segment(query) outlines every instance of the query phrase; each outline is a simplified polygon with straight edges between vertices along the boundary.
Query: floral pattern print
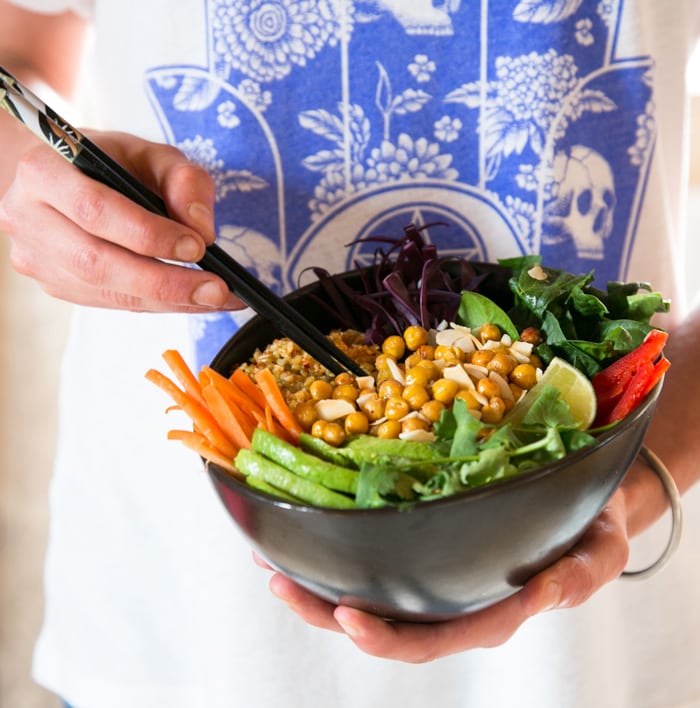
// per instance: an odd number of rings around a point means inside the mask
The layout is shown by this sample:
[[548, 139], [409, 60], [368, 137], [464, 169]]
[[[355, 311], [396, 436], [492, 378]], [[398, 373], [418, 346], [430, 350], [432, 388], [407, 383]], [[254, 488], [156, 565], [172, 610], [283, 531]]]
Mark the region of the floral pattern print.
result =
[[326, 0], [228, 0], [217, 4], [214, 16], [213, 33], [216, 50], [232, 67], [253, 79], [263, 83], [282, 79], [288, 75], [294, 66], [302, 67], [315, 58], [320, 50], [329, 43], [333, 47], [337, 41], [341, 28], [333, 2]]
[[[602, 281], [624, 278], [656, 135], [652, 58], [618, 56], [617, 31], [623, 0], [342, 0], [206, 0], [208, 65], [153, 67], [146, 82], [167, 139], [210, 172], [216, 184], [218, 237], [222, 246], [280, 293], [293, 288], [308, 266], [321, 263], [336, 271], [372, 257], [370, 244], [339, 248], [356, 237], [395, 231], [407, 223], [449, 222], [449, 230], [427, 229], [427, 238], [439, 238], [442, 252], [488, 260], [520, 253], [557, 251], [557, 261], [571, 270], [588, 271], [594, 266]], [[209, 316], [195, 333], [201, 352], [208, 352], [232, 332], [231, 316]]]

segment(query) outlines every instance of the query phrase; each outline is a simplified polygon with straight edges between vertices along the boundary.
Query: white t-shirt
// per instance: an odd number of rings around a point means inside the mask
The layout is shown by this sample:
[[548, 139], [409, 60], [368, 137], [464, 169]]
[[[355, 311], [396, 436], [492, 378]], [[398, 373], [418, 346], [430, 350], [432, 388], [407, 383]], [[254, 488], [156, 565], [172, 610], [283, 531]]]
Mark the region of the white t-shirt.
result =
[[[217, 225], [220, 243], [273, 287], [286, 292], [308, 264], [341, 270], [368, 255], [361, 247], [342, 247], [358, 235], [399, 232], [406, 222], [449, 221], [450, 228], [427, 231], [442, 250], [487, 260], [537, 251], [550, 263], [583, 273], [595, 267], [599, 279], [646, 279], [675, 300], [674, 312], [681, 314], [684, 153], [683, 69], [699, 24], [697, 1], [541, 0], [419, 2], [324, 0], [96, 1], [73, 4], [96, 23], [88, 111], [106, 126], [173, 143], [213, 172], [217, 185]], [[246, 542], [228, 518], [194, 455], [164, 439], [173, 422], [163, 412], [166, 402], [142, 376], [168, 347], [180, 349], [195, 365], [208, 361], [237, 325], [233, 316], [184, 317], [76, 309], [64, 364], [60, 446], [51, 491], [51, 526], [46, 568], [46, 617], [35, 655], [35, 677], [78, 708], [214, 708], [234, 706], [443, 707], [661, 708], [700, 705], [700, 633], [699, 492], [687, 494], [685, 535], [680, 551], [663, 573], [645, 582], [615, 581], [583, 607], [533, 618], [504, 646], [414, 666], [367, 657], [342, 636], [308, 627], [267, 592], [267, 574], [254, 567]], [[667, 532], [662, 522], [633, 546], [635, 564], [660, 550]], [[70, 4], [22, 0], [21, 5], [54, 11]]]

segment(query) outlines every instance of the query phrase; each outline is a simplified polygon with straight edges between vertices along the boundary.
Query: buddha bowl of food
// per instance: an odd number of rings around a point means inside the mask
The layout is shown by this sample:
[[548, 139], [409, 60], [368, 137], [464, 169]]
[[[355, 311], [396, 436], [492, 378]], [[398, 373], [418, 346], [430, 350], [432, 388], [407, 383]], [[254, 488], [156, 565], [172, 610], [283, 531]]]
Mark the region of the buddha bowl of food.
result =
[[234, 334], [211, 363], [195, 376], [169, 356], [183, 389], [152, 376], [194, 420], [194, 430], [172, 433], [201, 455], [225, 510], [259, 555], [274, 567], [323, 599], [398, 620], [428, 622], [449, 619], [489, 606], [517, 591], [529, 578], [558, 559], [576, 543], [615, 491], [640, 450], [668, 364], [662, 353], [667, 334], [649, 323], [653, 314], [668, 309], [662, 297], [642, 283], [610, 283], [605, 290], [592, 286], [593, 274], [578, 276], [553, 269], [531, 256], [488, 264], [441, 259], [415, 229], [410, 229], [370, 267], [335, 276], [317, 269], [316, 280], [288, 296], [290, 302], [363, 367], [368, 376], [332, 375], [261, 317], [255, 317]]

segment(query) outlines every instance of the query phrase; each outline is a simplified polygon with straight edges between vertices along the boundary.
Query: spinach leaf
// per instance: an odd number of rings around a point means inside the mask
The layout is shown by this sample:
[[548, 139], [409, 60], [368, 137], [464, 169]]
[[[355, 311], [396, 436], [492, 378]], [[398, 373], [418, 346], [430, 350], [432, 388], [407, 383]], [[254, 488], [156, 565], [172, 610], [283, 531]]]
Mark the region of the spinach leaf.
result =
[[493, 301], [485, 296], [473, 291], [464, 291], [461, 296], [458, 312], [459, 323], [471, 328], [476, 329], [485, 324], [489, 323], [497, 325], [501, 330], [509, 335], [512, 339], [516, 340], [520, 337], [518, 330], [507, 313]]

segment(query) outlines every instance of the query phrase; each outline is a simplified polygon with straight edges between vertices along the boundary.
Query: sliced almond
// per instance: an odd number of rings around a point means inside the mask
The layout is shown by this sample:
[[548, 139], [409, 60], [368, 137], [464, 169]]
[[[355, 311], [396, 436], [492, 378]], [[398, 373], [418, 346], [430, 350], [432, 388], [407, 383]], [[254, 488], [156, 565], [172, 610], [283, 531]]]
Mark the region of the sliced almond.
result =
[[404, 373], [394, 359], [390, 358], [386, 359], [387, 366], [393, 379], [399, 382], [403, 386], [407, 385], [406, 384]]
[[347, 400], [339, 399], [324, 399], [316, 402], [314, 407], [319, 418], [326, 421], [333, 421], [345, 417], [356, 410], [355, 406]]
[[426, 430], [417, 429], [410, 431], [400, 433], [398, 437], [402, 440], [420, 442], [432, 442], [437, 439], [434, 433]]
[[444, 368], [443, 373], [443, 378], [454, 381], [462, 388], [473, 390], [475, 389], [475, 384], [463, 365], [455, 365]]

